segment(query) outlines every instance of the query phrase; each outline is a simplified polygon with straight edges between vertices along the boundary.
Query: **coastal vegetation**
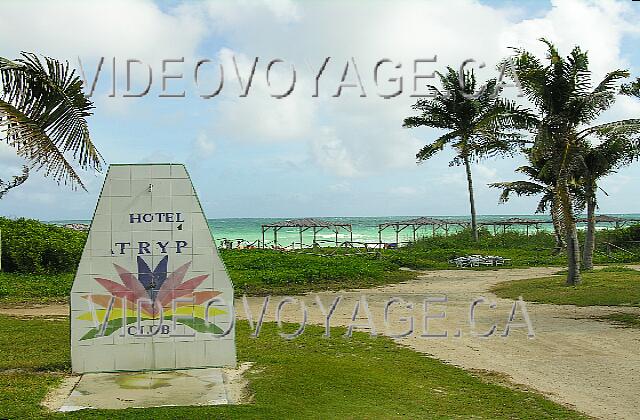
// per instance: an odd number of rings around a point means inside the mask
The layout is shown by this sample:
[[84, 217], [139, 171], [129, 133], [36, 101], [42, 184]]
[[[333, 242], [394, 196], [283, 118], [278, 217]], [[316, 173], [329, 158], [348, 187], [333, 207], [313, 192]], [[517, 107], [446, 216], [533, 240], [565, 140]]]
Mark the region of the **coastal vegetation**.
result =
[[[586, 143], [582, 146], [581, 157], [582, 163], [574, 177], [581, 182], [572, 182], [569, 187], [570, 194], [575, 206], [581, 208], [586, 207], [587, 228], [584, 237], [582, 256], [582, 267], [586, 270], [593, 269], [595, 247], [597, 195], [598, 190], [607, 194], [598, 184], [600, 179], [614, 172], [621, 167], [634, 161], [640, 154], [640, 147], [638, 143], [625, 136], [613, 136], [605, 139], [596, 146]], [[512, 194], [520, 196], [541, 196], [536, 213], [550, 212], [556, 237], [556, 247], [558, 251], [562, 250], [566, 243], [562, 233], [562, 223], [560, 219], [555, 176], [545, 168], [546, 163], [542, 160], [535, 158], [533, 150], [529, 149], [525, 152], [531, 164], [518, 167], [516, 171], [528, 176], [528, 180], [493, 183], [489, 186], [502, 189], [500, 202], [507, 202]]]
[[[547, 47], [547, 55], [544, 62], [525, 50], [518, 50], [513, 60], [515, 75], [526, 97], [533, 105], [537, 113], [537, 122], [530, 127], [534, 140], [527, 154], [533, 166], [541, 168], [554, 181], [554, 211], [565, 238], [568, 270], [566, 280], [567, 285], [576, 285], [581, 282], [580, 259], [580, 247], [576, 223], [576, 210], [583, 209], [586, 202], [595, 215], [595, 191], [597, 179], [638, 157], [637, 142], [640, 131], [640, 120], [634, 119], [591, 125], [601, 114], [612, 106], [620, 89], [622, 80], [630, 76], [627, 70], [612, 70], [595, 87], [592, 83], [587, 53], [576, 46], [566, 58], [561, 56], [555, 46], [549, 41], [542, 39]], [[602, 143], [608, 158], [612, 153], [608, 148], [625, 150], [621, 157], [607, 164], [605, 168], [598, 168], [598, 161], [591, 158], [600, 151], [594, 145], [596, 140]], [[592, 246], [588, 242], [585, 247], [588, 258], [591, 254]], [[590, 229], [587, 238], [591, 242], [596, 229]], [[576, 188], [581, 194], [575, 194]], [[587, 263], [592, 266], [589, 257]]]
[[[535, 213], [550, 213], [556, 241], [556, 251], [561, 252], [564, 248], [566, 243], [562, 230], [562, 225], [559, 217], [558, 206], [558, 202], [556, 198], [556, 180], [552, 173], [546, 171], [542, 162], [529, 155], [532, 154], [532, 150], [524, 151], [530, 161], [529, 165], [523, 165], [514, 171], [528, 176], [527, 180], [491, 183], [489, 187], [498, 188], [502, 190], [499, 200], [500, 203], [506, 203], [510, 198], [512, 194], [519, 196], [540, 196], [540, 197]], [[577, 195], [577, 188], [573, 185], [571, 190], [573, 195]]]
[[[400, 270], [401, 262], [382, 255], [342, 256], [321, 256], [321, 254], [311, 254], [270, 250], [222, 250], [220, 254], [228, 270], [237, 294], [245, 293], [254, 295], [271, 294], [297, 294], [311, 291], [374, 287], [386, 284], [410, 280], [416, 277], [415, 272]], [[320, 252], [329, 253], [330, 248]]]
[[166, 407], [118, 410], [86, 410], [70, 413], [50, 413], [39, 404], [49, 389], [70, 373], [69, 320], [19, 319], [0, 316], [0, 348], [4, 349], [0, 364], [0, 418], [112, 418], [117, 419], [140, 418], [166, 419], [179, 418], [309, 418], [325, 412], [334, 417], [353, 418], [425, 417], [444, 418], [453, 413], [461, 417], [504, 418], [539, 418], [582, 419], [584, 415], [546, 399], [536, 392], [507, 385], [489, 375], [471, 373], [398, 345], [386, 337], [371, 338], [368, 334], [355, 332], [351, 340], [343, 339], [345, 328], [332, 328], [330, 339], [323, 336], [324, 327], [308, 326], [304, 334], [294, 340], [286, 340], [278, 335], [276, 323], [264, 323], [259, 338], [251, 338], [248, 323], [240, 320], [237, 329], [238, 363], [250, 361], [254, 364], [248, 374], [251, 404], [198, 407]]
[[581, 154], [581, 159], [583, 163], [583, 168], [579, 176], [580, 193], [587, 210], [587, 228], [583, 247], [582, 266], [585, 270], [593, 270], [593, 257], [595, 244], [596, 224], [597, 192], [599, 190], [608, 195], [599, 185], [600, 180], [608, 175], [617, 171], [620, 167], [630, 164], [640, 156], [640, 146], [637, 140], [632, 141], [631, 136], [608, 133], [601, 138], [599, 145], [585, 144]]
[[[621, 82], [631, 75], [625, 70], [611, 70], [597, 85], [592, 83], [587, 53], [576, 47], [564, 58], [550, 41], [541, 39], [547, 48], [546, 57], [542, 60], [526, 50], [516, 48], [515, 55], [499, 63], [502, 69], [510, 68], [509, 76], [532, 107], [531, 111], [499, 98], [504, 85], [492, 79], [477, 92], [473, 72], [458, 73], [449, 67], [447, 76], [439, 74], [443, 90], [430, 86], [431, 99], [419, 99], [413, 107], [422, 115], [404, 119], [404, 127], [426, 126], [449, 131], [434, 142], [426, 145], [417, 155], [419, 162], [429, 158], [450, 143], [458, 155], [449, 165], [465, 163], [472, 216], [473, 240], [478, 240], [472, 182], [469, 161], [497, 154], [509, 154], [519, 149], [531, 163], [516, 170], [529, 176], [530, 180], [490, 184], [503, 190], [500, 201], [505, 202], [511, 193], [519, 195], [542, 195], [537, 212], [551, 211], [558, 247], [566, 251], [567, 285], [578, 285], [581, 281], [581, 250], [575, 216], [586, 207], [589, 221], [582, 254], [584, 269], [592, 269], [595, 238], [595, 213], [597, 202], [598, 181], [603, 177], [636, 160], [640, 154], [640, 119], [630, 119], [593, 125], [599, 116], [613, 105], [619, 94], [639, 96], [638, 81], [625, 85]], [[528, 132], [531, 138], [523, 138], [523, 132]]]
[[[509, 264], [501, 267], [486, 267], [472, 268], [487, 270], [515, 267], [554, 266], [564, 267], [564, 257], [554, 251], [556, 243], [553, 233], [543, 231], [530, 235], [509, 231], [493, 234], [485, 229], [480, 229], [478, 242], [473, 241], [471, 231], [467, 230], [449, 235], [422, 238], [407, 246], [359, 255], [333, 255], [335, 248], [319, 248], [303, 251], [282, 251], [267, 249], [219, 250], [231, 277], [237, 295], [298, 294], [313, 291], [350, 289], [376, 286], [410, 280], [418, 276], [415, 270], [452, 269], [451, 259], [468, 255], [497, 255], [510, 260]], [[68, 299], [74, 275], [86, 238], [86, 233], [42, 223], [34, 220], [0, 218], [2, 233], [2, 271], [0, 275], [0, 302], [12, 303], [23, 302], [63, 302]], [[628, 227], [600, 231], [594, 260], [596, 264], [640, 263], [640, 224]]]
[[77, 268], [87, 236], [86, 232], [77, 231], [29, 219], [11, 219], [0, 217], [2, 271], [14, 273], [25, 273], [37, 275], [44, 274], [74, 273]]

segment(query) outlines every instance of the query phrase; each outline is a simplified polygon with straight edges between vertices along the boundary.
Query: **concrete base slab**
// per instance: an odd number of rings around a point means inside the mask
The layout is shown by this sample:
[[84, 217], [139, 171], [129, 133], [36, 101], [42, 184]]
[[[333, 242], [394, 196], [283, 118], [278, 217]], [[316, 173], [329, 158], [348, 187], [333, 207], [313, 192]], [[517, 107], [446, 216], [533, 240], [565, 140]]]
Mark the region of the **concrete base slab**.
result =
[[109, 409], [142, 408], [165, 406], [193, 406], [229, 404], [224, 377], [224, 370], [216, 368], [181, 370], [84, 374], [64, 403], [58, 410], [64, 412], [85, 409]]

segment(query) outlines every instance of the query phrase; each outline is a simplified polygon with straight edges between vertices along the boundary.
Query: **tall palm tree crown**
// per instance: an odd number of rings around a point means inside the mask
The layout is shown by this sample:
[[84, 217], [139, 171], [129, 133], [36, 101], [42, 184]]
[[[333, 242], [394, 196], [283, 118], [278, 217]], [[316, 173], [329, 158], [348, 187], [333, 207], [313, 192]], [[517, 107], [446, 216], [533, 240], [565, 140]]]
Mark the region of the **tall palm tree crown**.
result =
[[495, 79], [491, 79], [483, 86], [477, 89], [476, 77], [472, 71], [466, 71], [460, 74], [449, 66], [445, 74], [436, 72], [441, 83], [441, 88], [431, 85], [427, 87], [432, 99], [419, 99], [412, 108], [419, 112], [418, 116], [407, 117], [404, 121], [403, 127], [414, 127], [425, 126], [448, 131], [433, 142], [424, 146], [415, 156], [420, 163], [432, 157], [448, 145], [452, 146], [456, 153], [455, 158], [450, 162], [450, 166], [464, 165], [467, 175], [473, 234], [476, 241], [478, 236], [471, 169], [471, 162], [484, 157], [513, 153], [524, 140], [516, 129], [530, 127], [532, 116], [512, 102], [498, 98], [501, 87]]
[[558, 204], [558, 219], [562, 221], [563, 227], [566, 233], [568, 262], [567, 284], [579, 284], [581, 279], [579, 267], [580, 255], [574, 211], [575, 202], [572, 200], [570, 188], [584, 172], [584, 159], [583, 152], [593, 136], [602, 137], [628, 136], [638, 132], [640, 121], [635, 119], [614, 122], [588, 127], [596, 118], [613, 104], [619, 91], [621, 81], [630, 75], [626, 70], [615, 70], [607, 74], [602, 81], [593, 87], [587, 53], [576, 46], [566, 58], [560, 56], [555, 46], [545, 39], [541, 39], [547, 46], [546, 63], [542, 63], [536, 56], [524, 50], [517, 50], [513, 60], [516, 75], [524, 93], [537, 110], [539, 121], [534, 133], [535, 137], [530, 156], [533, 160], [541, 161], [556, 180], [555, 190]]

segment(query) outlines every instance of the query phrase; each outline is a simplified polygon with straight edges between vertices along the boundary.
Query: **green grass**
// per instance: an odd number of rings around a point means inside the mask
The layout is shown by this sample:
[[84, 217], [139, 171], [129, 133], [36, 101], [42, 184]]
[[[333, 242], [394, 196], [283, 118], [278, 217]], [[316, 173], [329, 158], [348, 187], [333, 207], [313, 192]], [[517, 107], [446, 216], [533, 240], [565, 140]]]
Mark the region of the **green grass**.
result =
[[621, 313], [615, 313], [600, 317], [597, 318], [597, 319], [611, 322], [622, 327], [640, 329], [640, 315], [635, 314]]
[[610, 267], [582, 273], [583, 283], [577, 286], [565, 286], [565, 276], [559, 275], [541, 278], [513, 281], [501, 283], [492, 289], [495, 294], [502, 298], [516, 299], [521, 295], [525, 301], [544, 303], [585, 306], [599, 305], [604, 306], [640, 306], [640, 271], [622, 267]]
[[58, 384], [60, 380], [61, 376], [53, 373], [44, 374], [36, 372], [26, 372], [0, 371], [0, 418], [31, 419], [45, 417], [47, 414], [39, 405], [45, 396], [49, 388]]
[[248, 374], [253, 403], [239, 406], [194, 407], [167, 407], [141, 410], [133, 409], [114, 411], [83, 411], [64, 415], [47, 413], [38, 404], [49, 388], [58, 382], [62, 373], [67, 373], [69, 348], [68, 321], [23, 320], [0, 316], [0, 340], [5, 360], [0, 371], [0, 418], [147, 418], [160, 419], [185, 418], [444, 418], [526, 419], [552, 418], [556, 419], [587, 418], [580, 414], [550, 401], [534, 392], [514, 389], [497, 383], [488, 375], [475, 376], [461, 369], [435, 360], [398, 345], [384, 337], [372, 338], [365, 334], [355, 334], [351, 340], [341, 336], [345, 329], [333, 329], [331, 338], [322, 338], [322, 328], [310, 326], [300, 338], [290, 341], [278, 337], [275, 323], [265, 324], [259, 338], [250, 338], [247, 322], [240, 322], [237, 329], [238, 361], [251, 361], [256, 364]]
[[[315, 255], [267, 250], [234, 250], [221, 253], [233, 282], [236, 294], [246, 293], [250, 295], [279, 294], [295, 294], [313, 291], [371, 287], [409, 280], [416, 277], [416, 273], [400, 270], [398, 265], [388, 259], [381, 259], [371, 255], [324, 257]], [[73, 280], [74, 274], [35, 274], [7, 273], [1, 272], [0, 277], [0, 303], [17, 303], [26, 302], [33, 303], [64, 302], [68, 300]]]
[[[511, 264], [501, 267], [472, 268], [476, 270], [516, 267], [549, 266], [564, 267], [565, 255], [553, 253], [554, 242], [553, 235], [543, 232], [529, 236], [516, 232], [499, 233], [494, 235], [483, 229], [478, 243], [472, 241], [469, 230], [450, 235], [422, 239], [411, 245], [394, 250], [383, 250], [379, 255], [321, 256], [307, 253], [266, 250], [221, 250], [220, 254], [228, 269], [237, 293], [253, 295], [276, 294], [298, 294], [312, 291], [348, 289], [371, 287], [409, 280], [416, 277], [416, 273], [398, 270], [403, 267], [419, 270], [455, 268], [448, 261], [453, 258], [470, 254], [497, 255], [511, 259]], [[66, 301], [69, 294], [73, 276], [69, 274], [32, 274], [0, 273], [0, 303]], [[609, 257], [599, 252], [595, 257], [595, 264], [609, 264], [613, 262], [640, 262], [640, 251], [635, 255], [620, 251]], [[599, 234], [605, 239], [625, 243], [622, 239], [635, 238], [635, 230], [628, 228]], [[336, 251], [330, 247], [313, 251], [319, 253], [330, 253]]]
[[0, 359], [0, 371], [16, 369], [44, 372], [66, 371], [70, 370], [69, 325], [68, 320], [49, 320], [36, 318], [32, 319], [22, 319], [0, 316], [0, 348], [2, 352]]
[[244, 293], [257, 295], [266, 294], [293, 294], [311, 291], [371, 287], [415, 278], [415, 273], [399, 270], [400, 266], [389, 258], [378, 258], [374, 255], [334, 256], [329, 257], [295, 252], [284, 252], [269, 250], [233, 250], [220, 252], [234, 284], [235, 289], [238, 294]]
[[413, 244], [395, 251], [387, 251], [384, 256], [399, 265], [417, 269], [449, 269], [454, 268], [448, 261], [456, 257], [476, 254], [483, 255], [496, 255], [511, 259], [510, 267], [551, 266], [560, 266], [564, 265], [565, 257], [561, 254], [557, 255], [553, 253], [554, 240], [552, 235], [545, 233], [527, 236], [516, 232], [509, 232], [492, 235], [485, 230], [481, 232], [479, 242], [474, 242], [469, 231], [463, 231], [446, 237], [439, 236], [422, 239]]
[[70, 293], [74, 275], [72, 274], [33, 274], [11, 273], [0, 272], [0, 302], [25, 302], [40, 303], [60, 301], [66, 301]]
[[[485, 255], [496, 255], [511, 259], [511, 264], [500, 268], [522, 268], [538, 266], [566, 266], [566, 255], [562, 253], [554, 253], [555, 241], [553, 235], [547, 232], [541, 232], [527, 236], [523, 233], [508, 231], [504, 233], [491, 234], [485, 229], [480, 231], [480, 237], [478, 242], [474, 242], [469, 231], [463, 231], [447, 236], [428, 237], [419, 240], [415, 243], [395, 251], [385, 251], [382, 255], [398, 265], [418, 269], [445, 269], [454, 267], [447, 262], [454, 257], [476, 254]], [[622, 251], [613, 248], [610, 257], [603, 252], [597, 252], [594, 256], [594, 263], [599, 264], [626, 263], [640, 262], [640, 250], [633, 248], [635, 254]], [[607, 232], [608, 236], [627, 231], [622, 229], [615, 231]], [[602, 240], [609, 239], [604, 233], [598, 232]], [[628, 244], [624, 242], [624, 248], [629, 248]]]

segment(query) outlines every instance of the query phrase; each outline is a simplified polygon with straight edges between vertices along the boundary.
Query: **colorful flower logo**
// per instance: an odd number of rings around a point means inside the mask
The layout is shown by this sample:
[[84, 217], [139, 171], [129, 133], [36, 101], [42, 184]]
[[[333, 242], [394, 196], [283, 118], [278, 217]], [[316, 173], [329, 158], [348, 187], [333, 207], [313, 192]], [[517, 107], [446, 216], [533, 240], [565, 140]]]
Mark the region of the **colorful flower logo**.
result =
[[[218, 291], [194, 291], [209, 277], [208, 273], [183, 281], [192, 262], [188, 262], [168, 274], [168, 256], [164, 257], [152, 271], [144, 259], [138, 255], [137, 260], [138, 269], [136, 275], [117, 264], [113, 264], [122, 284], [103, 278], [94, 279], [111, 294], [91, 294], [81, 296], [92, 305], [92, 311], [81, 314], [77, 319], [96, 322], [97, 326], [84, 335], [80, 340], [86, 340], [110, 335], [124, 327], [138, 322], [138, 316], [142, 320], [174, 321], [179, 324], [185, 325], [198, 332], [221, 334], [223, 329], [207, 321], [206, 310], [209, 317], [223, 314], [227, 312], [214, 306], [207, 308], [207, 303], [222, 293]], [[101, 308], [96, 310], [95, 305]]]

